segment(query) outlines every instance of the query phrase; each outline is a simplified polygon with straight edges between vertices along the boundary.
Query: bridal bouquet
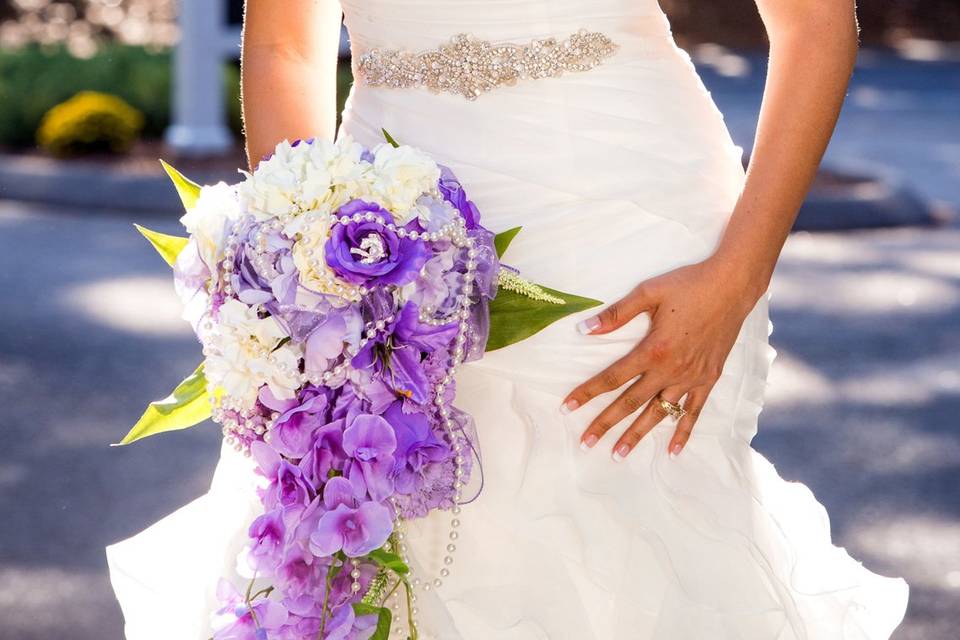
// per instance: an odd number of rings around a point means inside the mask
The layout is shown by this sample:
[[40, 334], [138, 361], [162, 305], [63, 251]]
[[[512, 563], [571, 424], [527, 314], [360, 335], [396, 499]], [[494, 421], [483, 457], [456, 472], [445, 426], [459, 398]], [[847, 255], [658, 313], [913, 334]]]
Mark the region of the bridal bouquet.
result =
[[[471, 416], [455, 408], [457, 365], [531, 335], [557, 319], [600, 303], [536, 285], [499, 261], [519, 227], [496, 235], [481, 226], [479, 212], [452, 172], [415, 148], [398, 144], [384, 131], [386, 142], [368, 150], [344, 135], [335, 143], [316, 140], [284, 142], [239, 184], [199, 186], [164, 164], [188, 210], [181, 220], [190, 237], [171, 236], [139, 228], [174, 269], [176, 289], [203, 348], [204, 362], [165, 399], [152, 403], [121, 445], [158, 433], [190, 427], [210, 418], [221, 425], [227, 443], [255, 460], [263, 513], [250, 524], [248, 544], [238, 559], [238, 572], [250, 582], [243, 587], [223, 579], [217, 593], [223, 604], [211, 624], [213, 640], [387, 639], [403, 593], [407, 609], [407, 637], [416, 640], [416, 588], [440, 587], [452, 564], [464, 488], [480, 458]], [[451, 531], [438, 578], [413, 576], [404, 539], [404, 521], [440, 509], [451, 511]]]

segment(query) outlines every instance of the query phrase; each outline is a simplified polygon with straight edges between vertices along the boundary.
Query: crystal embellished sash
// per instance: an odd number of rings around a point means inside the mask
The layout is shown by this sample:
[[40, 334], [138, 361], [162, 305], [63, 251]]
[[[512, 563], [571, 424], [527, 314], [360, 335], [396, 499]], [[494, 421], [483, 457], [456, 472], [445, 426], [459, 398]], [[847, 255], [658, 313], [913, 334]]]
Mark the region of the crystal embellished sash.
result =
[[458, 34], [447, 43], [432, 50], [420, 52], [372, 49], [359, 56], [356, 65], [357, 78], [369, 85], [396, 88], [424, 87], [434, 92], [448, 92], [461, 95], [470, 100], [501, 85], [514, 85], [519, 79], [551, 77], [567, 72], [586, 71], [598, 65], [618, 49], [618, 45], [602, 33], [582, 29], [561, 41], [553, 37], [536, 39], [524, 44], [491, 42], [477, 39], [469, 34]]

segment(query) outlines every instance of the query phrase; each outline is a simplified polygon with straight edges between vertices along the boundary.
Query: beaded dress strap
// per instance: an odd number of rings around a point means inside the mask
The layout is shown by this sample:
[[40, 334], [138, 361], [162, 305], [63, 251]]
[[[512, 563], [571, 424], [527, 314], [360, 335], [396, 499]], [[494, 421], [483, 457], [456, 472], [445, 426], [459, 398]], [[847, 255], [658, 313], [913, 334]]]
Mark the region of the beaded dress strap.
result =
[[457, 94], [471, 100], [501, 85], [514, 85], [518, 80], [558, 76], [567, 72], [585, 71], [594, 68], [618, 49], [618, 45], [603, 33], [581, 30], [560, 41], [553, 37], [533, 40], [524, 44], [480, 40], [466, 33], [457, 34], [448, 42], [435, 49], [419, 52], [373, 48], [357, 57], [356, 70], [357, 78], [368, 85], [395, 88], [424, 87], [434, 92], [447, 92]]

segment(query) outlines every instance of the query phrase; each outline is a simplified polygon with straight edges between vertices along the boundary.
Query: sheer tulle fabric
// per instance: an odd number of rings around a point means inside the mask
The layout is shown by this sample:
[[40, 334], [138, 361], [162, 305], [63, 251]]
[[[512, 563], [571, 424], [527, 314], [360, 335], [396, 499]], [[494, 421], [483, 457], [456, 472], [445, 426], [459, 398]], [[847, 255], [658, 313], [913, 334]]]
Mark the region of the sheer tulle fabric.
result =
[[[557, 408], [567, 391], [626, 352], [649, 328], [645, 315], [606, 337], [580, 336], [574, 329], [578, 315], [557, 323], [534, 337], [465, 366], [458, 376], [458, 405], [476, 417], [485, 481], [480, 497], [464, 508], [456, 561], [442, 588], [420, 595], [422, 637], [439, 640], [586, 639], [687, 640], [876, 640], [888, 638], [904, 615], [909, 589], [903, 580], [875, 575], [832, 543], [827, 514], [806, 486], [781, 479], [772, 465], [751, 447], [774, 349], [770, 346], [766, 296], [750, 314], [685, 451], [675, 460], [666, 455], [673, 424], [658, 425], [621, 465], [610, 462], [610, 437], [586, 454], [578, 448], [579, 433], [614, 394], [564, 417]], [[743, 178], [740, 153], [686, 55], [674, 46], [665, 18], [652, 0], [347, 0], [343, 4], [354, 47], [429, 49], [462, 31], [484, 39], [524, 41], [546, 35], [565, 36], [580, 28], [604, 31], [621, 49], [595, 69], [498, 88], [475, 101], [419, 89], [353, 87], [340, 129], [368, 146], [380, 141], [383, 126], [399, 141], [418, 146], [455, 170], [492, 230], [525, 227], [505, 258], [527, 277], [557, 288], [614, 301], [643, 279], [701, 259], [712, 251], [736, 200]], [[108, 549], [113, 581], [126, 616], [128, 640], [207, 639], [217, 578], [230, 574], [256, 505], [248, 462], [225, 449], [211, 492], [134, 538]], [[441, 513], [411, 524], [411, 552], [422, 577], [438, 574], [450, 515]]]

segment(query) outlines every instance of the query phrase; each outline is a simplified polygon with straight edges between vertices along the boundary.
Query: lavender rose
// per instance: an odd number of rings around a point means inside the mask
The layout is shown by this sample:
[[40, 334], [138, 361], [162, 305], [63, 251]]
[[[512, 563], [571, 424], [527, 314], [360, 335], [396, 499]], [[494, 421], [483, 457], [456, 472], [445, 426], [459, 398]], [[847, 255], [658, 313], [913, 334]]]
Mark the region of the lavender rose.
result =
[[335, 273], [348, 282], [359, 285], [392, 285], [401, 286], [413, 281], [429, 256], [428, 248], [421, 241], [401, 237], [394, 231], [372, 220], [366, 220], [366, 214], [382, 217], [388, 225], [394, 222], [392, 215], [377, 204], [355, 199], [343, 205], [337, 212], [340, 217], [358, 214], [363, 216], [360, 221], [334, 225], [325, 247], [326, 262]]

